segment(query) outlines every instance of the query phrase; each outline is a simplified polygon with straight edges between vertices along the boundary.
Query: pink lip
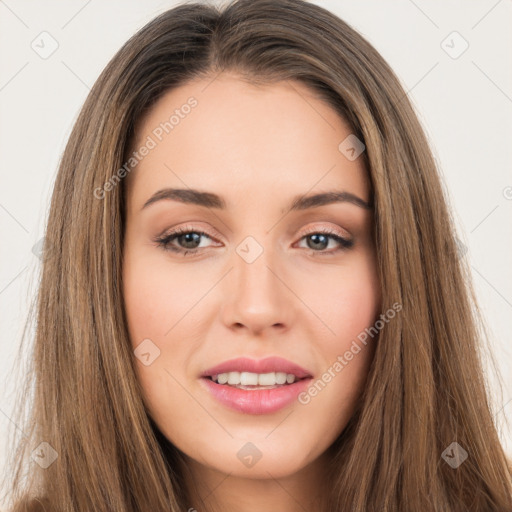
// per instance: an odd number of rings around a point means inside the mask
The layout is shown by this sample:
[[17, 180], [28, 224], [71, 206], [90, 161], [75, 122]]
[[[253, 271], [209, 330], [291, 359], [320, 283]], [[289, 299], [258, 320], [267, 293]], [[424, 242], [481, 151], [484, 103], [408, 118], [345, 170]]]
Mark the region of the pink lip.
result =
[[[238, 358], [224, 362], [203, 372], [200, 381], [213, 396], [222, 404], [236, 411], [248, 414], [267, 414], [275, 412], [294, 402], [299, 394], [306, 389], [312, 379], [311, 374], [303, 368], [285, 359], [277, 357], [271, 357], [258, 361], [245, 358]], [[293, 374], [300, 379], [292, 384], [283, 385], [272, 389], [246, 390], [219, 384], [208, 377], [231, 371], [259, 373], [282, 372], [289, 374]]]
[[306, 389], [313, 378], [305, 378], [296, 382], [271, 389], [251, 390], [245, 390], [225, 385], [218, 384], [206, 376], [199, 380], [217, 400], [224, 405], [236, 411], [248, 414], [267, 414], [275, 412], [285, 407], [295, 401], [300, 393]]
[[301, 379], [312, 376], [308, 371], [294, 363], [279, 357], [269, 357], [261, 360], [254, 360], [246, 358], [238, 358], [226, 361], [201, 373], [201, 377], [208, 377], [222, 373], [232, 372], [236, 371], [241, 372], [263, 373], [282, 372], [292, 374]]

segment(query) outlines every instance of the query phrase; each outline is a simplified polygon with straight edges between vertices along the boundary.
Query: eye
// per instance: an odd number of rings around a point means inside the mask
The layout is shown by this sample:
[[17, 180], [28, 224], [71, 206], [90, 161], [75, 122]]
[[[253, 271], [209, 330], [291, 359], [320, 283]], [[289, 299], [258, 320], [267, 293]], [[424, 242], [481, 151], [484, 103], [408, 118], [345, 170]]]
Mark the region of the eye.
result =
[[[198, 249], [205, 247], [201, 245], [201, 239], [204, 238], [213, 239], [206, 233], [199, 230], [193, 230], [187, 227], [183, 228], [179, 228], [169, 233], [155, 239], [159, 247], [164, 248], [162, 249], [185, 255], [188, 253], [196, 253]], [[172, 245], [176, 241], [179, 245]]]
[[[307, 246], [306, 248], [311, 250], [314, 255], [320, 254], [321, 255], [331, 255], [339, 252], [340, 251], [349, 249], [354, 246], [354, 241], [340, 236], [337, 232], [327, 229], [322, 229], [310, 233], [303, 236], [301, 239], [306, 241]], [[334, 241], [334, 245], [339, 245], [332, 250], [328, 251], [323, 250], [328, 247], [330, 241]]]
[[[194, 254], [206, 247], [200, 243], [204, 238], [214, 240], [209, 234], [200, 230], [195, 230], [184, 226], [155, 239], [157, 245], [167, 251], [171, 251], [184, 256], [187, 254]], [[330, 255], [340, 251], [349, 249], [354, 246], [354, 241], [340, 236], [337, 232], [326, 229], [314, 231], [302, 236], [300, 241], [305, 240], [308, 246], [305, 248], [310, 250], [314, 255], [319, 254]], [[339, 246], [333, 250], [325, 251], [328, 248], [330, 240]]]

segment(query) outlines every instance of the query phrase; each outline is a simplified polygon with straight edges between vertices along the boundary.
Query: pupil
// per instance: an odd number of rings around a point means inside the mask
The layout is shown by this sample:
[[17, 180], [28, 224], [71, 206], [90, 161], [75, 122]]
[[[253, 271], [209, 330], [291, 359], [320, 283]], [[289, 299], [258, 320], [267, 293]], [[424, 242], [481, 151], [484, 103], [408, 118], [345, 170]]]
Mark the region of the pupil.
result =
[[[201, 234], [197, 233], [187, 233], [179, 236], [180, 242], [187, 248], [192, 249], [197, 248], [200, 243]], [[313, 234], [308, 237], [308, 244], [310, 248], [317, 249], [325, 249], [328, 244], [327, 236], [322, 234]]]
[[[186, 248], [192, 249], [196, 248], [199, 244], [201, 235], [197, 233], [187, 233], [180, 236], [180, 243], [183, 241]], [[186, 245], [186, 244], [191, 242], [192, 246]], [[193, 244], [197, 243], [195, 246]]]
[[[321, 248], [325, 249], [327, 247], [328, 243], [327, 238], [325, 235], [321, 234], [312, 234], [314, 235], [310, 235], [309, 239], [313, 241], [313, 244], [318, 244], [319, 242], [322, 247], [318, 247], [318, 245], [311, 247], [313, 248], [317, 248], [315, 249]], [[319, 237], [323, 239], [323, 241], [318, 241]]]

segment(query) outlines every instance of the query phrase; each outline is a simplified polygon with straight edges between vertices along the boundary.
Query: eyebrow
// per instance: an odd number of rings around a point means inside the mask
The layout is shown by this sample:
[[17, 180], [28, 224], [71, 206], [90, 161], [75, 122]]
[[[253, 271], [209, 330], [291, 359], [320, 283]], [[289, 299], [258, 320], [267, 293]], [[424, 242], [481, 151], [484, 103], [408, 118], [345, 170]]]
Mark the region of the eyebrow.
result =
[[[209, 208], [222, 209], [226, 209], [226, 203], [224, 199], [213, 193], [190, 189], [165, 188], [158, 191], [151, 196], [144, 204], [142, 209], [146, 208], [150, 205], [163, 200], [172, 200], [187, 204], [192, 204]], [[301, 195], [294, 197], [289, 206], [289, 211], [299, 211], [335, 203], [349, 203], [368, 210], [372, 209], [372, 204], [349, 192], [343, 191], [330, 191], [309, 195]]]

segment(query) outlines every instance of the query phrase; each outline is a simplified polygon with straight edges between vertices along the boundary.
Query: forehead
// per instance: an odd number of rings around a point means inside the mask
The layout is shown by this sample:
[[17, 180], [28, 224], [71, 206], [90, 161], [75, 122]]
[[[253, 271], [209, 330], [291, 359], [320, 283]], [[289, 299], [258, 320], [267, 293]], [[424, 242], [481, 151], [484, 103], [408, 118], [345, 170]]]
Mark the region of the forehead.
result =
[[[200, 188], [225, 196], [228, 189], [239, 195], [273, 190], [290, 191], [290, 195], [311, 190], [317, 183], [320, 188], [345, 188], [368, 200], [367, 175], [361, 158], [351, 161], [340, 151], [339, 146], [351, 133], [350, 127], [340, 115], [305, 84], [297, 81], [285, 81], [262, 85], [253, 85], [232, 74], [224, 73], [212, 78], [194, 80], [168, 92], [159, 99], [137, 126], [136, 141], [132, 149], [139, 152], [136, 165], [129, 176], [130, 197], [140, 203], [158, 188], [169, 186]], [[140, 155], [142, 147], [151, 148]]]

